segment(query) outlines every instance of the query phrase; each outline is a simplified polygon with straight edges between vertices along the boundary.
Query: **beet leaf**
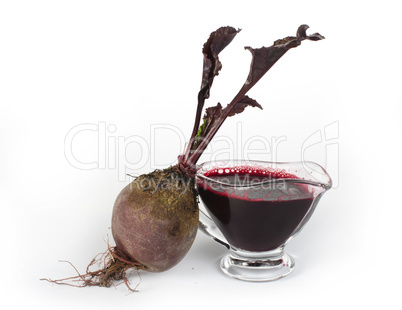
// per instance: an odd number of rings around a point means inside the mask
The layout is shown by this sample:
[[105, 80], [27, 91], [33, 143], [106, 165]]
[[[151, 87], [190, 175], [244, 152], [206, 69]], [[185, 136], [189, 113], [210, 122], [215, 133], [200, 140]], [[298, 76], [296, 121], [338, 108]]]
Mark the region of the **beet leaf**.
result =
[[179, 156], [179, 162], [185, 167], [194, 167], [199, 158], [205, 149], [227, 117], [243, 112], [247, 106], [257, 107], [262, 109], [261, 105], [253, 99], [249, 98], [246, 94], [263, 76], [287, 51], [300, 45], [303, 40], [319, 41], [325, 38], [317, 33], [308, 36], [305, 31], [310, 27], [306, 25], [301, 25], [298, 29], [295, 36], [291, 36], [276, 40], [272, 46], [258, 48], [244, 47], [251, 52], [252, 58], [249, 73], [245, 83], [237, 94], [229, 104], [223, 110], [220, 103], [213, 107], [207, 108], [203, 120], [203, 124], [199, 126], [201, 114], [205, 99], [209, 98], [209, 92], [212, 85], [213, 79], [218, 73], [221, 68], [221, 64], [217, 56], [220, 51], [229, 44], [238, 31], [231, 27], [223, 27], [212, 33], [203, 50], [204, 56], [204, 69], [201, 89], [198, 96], [198, 104], [196, 121], [192, 136], [186, 150], [185, 156]]
[[221, 63], [218, 56], [221, 51], [228, 45], [241, 30], [240, 29], [236, 30], [235, 28], [227, 26], [228, 27], [222, 27], [211, 33], [209, 38], [203, 47], [203, 62], [202, 81], [200, 90], [198, 94], [198, 103], [194, 127], [189, 143], [188, 147], [182, 159], [183, 162], [187, 161], [196, 139], [196, 135], [199, 130], [200, 122], [205, 100], [209, 98], [211, 89], [215, 76], [217, 76], [222, 67]]

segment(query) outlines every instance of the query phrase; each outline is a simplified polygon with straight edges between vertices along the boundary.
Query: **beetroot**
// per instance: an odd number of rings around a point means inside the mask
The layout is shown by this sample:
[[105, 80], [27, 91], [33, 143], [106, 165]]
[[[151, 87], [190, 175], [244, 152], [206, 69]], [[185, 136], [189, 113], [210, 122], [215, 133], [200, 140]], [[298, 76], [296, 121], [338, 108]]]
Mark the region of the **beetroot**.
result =
[[141, 264], [142, 268], [154, 272], [164, 271], [174, 266], [183, 258], [190, 248], [196, 236], [198, 225], [198, 208], [193, 178], [186, 178], [176, 166], [162, 171], [157, 170], [149, 174], [141, 176], [125, 187], [117, 197], [113, 211], [112, 222], [112, 233], [118, 249]]
[[[73, 279], [81, 281], [76, 286], [111, 286], [115, 280], [123, 280], [130, 289], [125, 272], [132, 268], [156, 272], [164, 271], [176, 265], [188, 252], [196, 236], [198, 225], [198, 212], [197, 195], [194, 183], [197, 161], [226, 118], [244, 111], [247, 106], [262, 108], [256, 100], [249, 98], [246, 94], [277, 61], [289, 50], [300, 45], [303, 40], [317, 41], [325, 38], [318, 33], [306, 35], [307, 25], [303, 25], [298, 28], [296, 37], [288, 37], [275, 41], [272, 46], [255, 49], [246, 47], [252, 54], [252, 58], [249, 75], [243, 86], [231, 102], [224, 109], [219, 102], [216, 106], [207, 108], [200, 126], [205, 101], [209, 96], [213, 81], [222, 67], [218, 55], [233, 39], [241, 31], [231, 27], [222, 27], [212, 32], [202, 51], [204, 56], [201, 88], [198, 94], [198, 104], [193, 131], [186, 150], [178, 159], [178, 164], [163, 170], [156, 170], [148, 174], [141, 175], [123, 189], [116, 199], [112, 217], [112, 232], [116, 245], [90, 263], [85, 274], [70, 278], [58, 280], [46, 280], [61, 284], [71, 284], [65, 281]], [[97, 262], [104, 263], [100, 270], [93, 271], [89, 270]]]

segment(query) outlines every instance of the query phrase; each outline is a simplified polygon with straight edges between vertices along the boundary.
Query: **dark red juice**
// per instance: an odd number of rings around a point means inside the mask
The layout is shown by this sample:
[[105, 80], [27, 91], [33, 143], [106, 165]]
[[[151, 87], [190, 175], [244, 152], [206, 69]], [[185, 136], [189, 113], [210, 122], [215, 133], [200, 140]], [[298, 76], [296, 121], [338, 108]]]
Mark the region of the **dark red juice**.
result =
[[[222, 183], [218, 183], [197, 177], [197, 185], [200, 196], [209, 213], [229, 243], [236, 248], [251, 251], [267, 251], [275, 249], [283, 244], [292, 234], [310, 209], [314, 196], [308, 185], [290, 182], [285, 179], [298, 179], [293, 175], [280, 170], [242, 166], [237, 167], [213, 169], [203, 174], [208, 178]], [[247, 186], [254, 183], [254, 186]]]

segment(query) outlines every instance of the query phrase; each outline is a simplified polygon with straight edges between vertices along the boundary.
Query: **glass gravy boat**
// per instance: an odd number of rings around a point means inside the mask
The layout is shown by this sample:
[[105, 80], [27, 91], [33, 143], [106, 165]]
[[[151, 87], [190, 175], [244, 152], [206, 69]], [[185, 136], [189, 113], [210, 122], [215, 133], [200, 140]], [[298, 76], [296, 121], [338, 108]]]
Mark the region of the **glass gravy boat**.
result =
[[295, 264], [293, 258], [284, 252], [285, 245], [298, 234], [311, 217], [321, 197], [332, 185], [331, 179], [326, 171], [318, 164], [311, 162], [287, 162], [289, 163], [238, 160], [220, 160], [201, 164], [198, 168], [196, 176], [196, 183], [199, 195], [208, 214], [200, 210], [200, 218], [199, 229], [214, 240], [228, 248], [229, 253], [221, 259], [220, 266], [224, 273], [235, 278], [248, 281], [269, 281], [281, 278], [291, 273]]

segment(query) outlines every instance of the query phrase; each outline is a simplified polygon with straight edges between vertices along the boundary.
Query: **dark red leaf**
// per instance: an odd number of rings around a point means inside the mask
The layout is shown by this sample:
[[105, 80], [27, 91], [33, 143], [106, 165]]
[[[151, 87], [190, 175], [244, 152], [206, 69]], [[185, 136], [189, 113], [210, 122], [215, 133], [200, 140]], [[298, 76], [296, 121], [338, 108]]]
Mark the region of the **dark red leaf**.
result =
[[306, 30], [310, 27], [307, 25], [301, 25], [297, 31], [296, 37], [290, 36], [275, 41], [273, 45], [269, 47], [263, 47], [254, 49], [250, 47], [244, 47], [251, 52], [252, 56], [252, 62], [251, 62], [249, 75], [241, 91], [243, 93], [245, 93], [257, 83], [258, 81], [287, 51], [300, 45], [302, 41], [306, 39], [309, 40], [316, 41], [324, 39], [324, 37], [317, 33], [309, 36], [306, 34]]
[[247, 106], [256, 107], [263, 109], [261, 105], [255, 100], [246, 96], [244, 96], [240, 101], [236, 103], [234, 107], [227, 116], [230, 117], [240, 113], [244, 111], [244, 110]]
[[219, 102], [216, 106], [207, 108], [206, 111], [204, 118], [205, 120], [206, 118], [208, 122], [212, 122], [213, 120], [218, 118], [221, 116], [222, 112], [222, 107], [220, 103]]
[[[186, 155], [183, 161], [186, 165], [194, 165], [227, 117], [243, 112], [247, 106], [257, 107], [262, 109], [261, 105], [253, 99], [249, 98], [246, 94], [262, 77], [287, 51], [300, 45], [303, 40], [319, 41], [325, 38], [317, 33], [307, 36], [306, 31], [309, 27], [306, 25], [302, 25], [297, 29], [296, 36], [289, 36], [282, 39], [276, 40], [272, 46], [258, 48], [244, 47], [252, 53], [252, 59], [248, 76], [245, 83], [237, 94], [229, 104], [223, 110], [220, 104], [214, 107], [206, 109], [203, 123], [198, 130], [197, 139], [197, 143], [193, 144], [194, 139], [190, 140], [190, 147], [186, 151]], [[204, 56], [204, 69], [201, 89], [198, 98], [198, 106], [196, 124], [198, 129], [201, 113], [199, 110], [203, 105], [205, 99], [209, 97], [209, 90], [215, 77], [221, 68], [221, 65], [217, 55], [233, 38], [239, 32], [231, 27], [222, 27], [212, 34], [205, 45], [203, 50]], [[188, 156], [190, 148], [192, 151], [191, 157]], [[195, 136], [194, 130], [192, 137]]]
[[209, 98], [210, 94], [210, 89], [213, 83], [214, 78], [218, 75], [222, 67], [221, 63], [218, 56], [221, 51], [229, 44], [240, 31], [232, 27], [226, 26], [227, 27], [222, 27], [211, 33], [207, 41], [204, 45], [202, 50], [204, 58], [203, 59], [203, 65], [201, 89], [198, 94], [198, 102], [195, 121], [192, 134], [187, 148], [183, 157], [181, 157], [184, 162], [188, 159], [190, 152], [195, 146], [196, 135], [198, 138], [200, 131], [199, 129], [202, 113], [204, 106], [205, 100]]
[[204, 57], [203, 66], [203, 70], [201, 88], [198, 96], [199, 100], [204, 100], [208, 98], [210, 94], [210, 90], [215, 76], [217, 76], [222, 67], [221, 63], [218, 56], [221, 51], [229, 44], [240, 30], [236, 30], [235, 28], [227, 26], [228, 27], [222, 27], [211, 33], [209, 38], [204, 45], [202, 50]]

